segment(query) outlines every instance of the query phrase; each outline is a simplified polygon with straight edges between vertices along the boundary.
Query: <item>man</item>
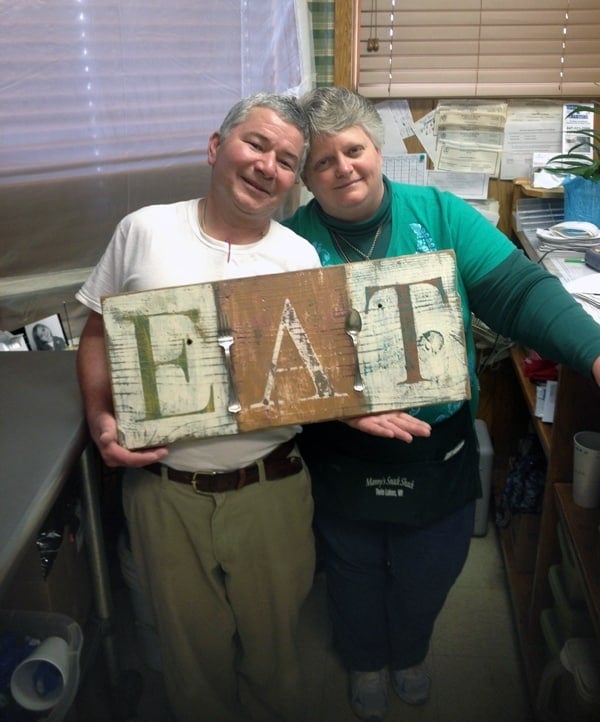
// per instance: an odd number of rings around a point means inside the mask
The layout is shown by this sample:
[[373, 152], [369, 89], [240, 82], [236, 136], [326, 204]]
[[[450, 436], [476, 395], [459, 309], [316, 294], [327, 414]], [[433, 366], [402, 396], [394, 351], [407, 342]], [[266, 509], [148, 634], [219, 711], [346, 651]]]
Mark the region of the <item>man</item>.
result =
[[[123, 481], [123, 502], [136, 570], [156, 615], [166, 688], [175, 717], [180, 722], [296, 721], [303, 718], [302, 689], [295, 642], [299, 609], [311, 586], [313, 574], [312, 502], [309, 481], [293, 447], [298, 427], [284, 427], [232, 436], [178, 442], [169, 447], [130, 451], [118, 445], [105, 350], [100, 301], [102, 295], [318, 267], [318, 256], [308, 243], [270, 218], [299, 178], [307, 150], [306, 120], [293, 99], [261, 93], [236, 103], [209, 142], [207, 155], [212, 174], [206, 198], [140, 209], [121, 220], [102, 259], [76, 297], [92, 310], [79, 342], [78, 371], [91, 435], [107, 465], [128, 467]], [[196, 492], [190, 482], [196, 471], [208, 490]], [[213, 493], [215, 477], [227, 491]], [[260, 479], [237, 489], [243, 478]]]

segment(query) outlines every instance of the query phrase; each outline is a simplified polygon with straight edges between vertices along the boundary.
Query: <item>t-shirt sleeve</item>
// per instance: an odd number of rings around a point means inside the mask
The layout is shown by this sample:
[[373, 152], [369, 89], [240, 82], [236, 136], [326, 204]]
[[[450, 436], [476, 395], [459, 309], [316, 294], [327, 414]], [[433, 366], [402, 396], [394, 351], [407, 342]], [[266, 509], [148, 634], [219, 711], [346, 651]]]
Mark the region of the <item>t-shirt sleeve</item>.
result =
[[117, 261], [122, 251], [121, 245], [122, 237], [118, 227], [110, 242], [98, 263], [94, 268], [82, 286], [75, 294], [75, 298], [86, 307], [98, 313], [102, 313], [101, 301], [102, 297], [120, 292], [123, 281], [122, 263]]

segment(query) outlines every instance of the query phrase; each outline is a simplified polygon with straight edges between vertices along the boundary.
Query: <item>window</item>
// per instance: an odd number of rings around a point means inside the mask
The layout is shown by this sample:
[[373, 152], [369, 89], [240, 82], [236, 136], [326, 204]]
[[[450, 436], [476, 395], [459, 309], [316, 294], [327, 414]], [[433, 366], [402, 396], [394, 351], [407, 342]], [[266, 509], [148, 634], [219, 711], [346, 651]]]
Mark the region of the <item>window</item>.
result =
[[208, 136], [219, 126], [229, 108], [242, 97], [262, 90], [301, 94], [314, 85], [314, 62], [307, 0], [88, 0], [3, 0], [0, 14], [3, 29], [0, 38], [0, 230], [0, 329], [11, 330], [70, 306], [71, 315], [79, 310], [72, 296], [107, 244], [119, 218], [143, 205], [197, 197], [205, 192], [209, 169], [205, 165]]
[[353, 0], [358, 26], [358, 91], [369, 97], [504, 97], [527, 96], [550, 97], [589, 97], [600, 95], [600, 0], [418, 0]]
[[311, 79], [303, 63], [296, 18], [299, 9], [293, 0], [254, 3], [237, 0], [169, 0], [54, 0], [42, 3], [32, 0], [17, 0], [3, 4], [0, 77], [0, 101], [4, 110], [0, 146], [0, 180], [5, 183], [164, 165], [171, 162], [197, 162], [204, 158], [208, 135], [219, 125], [229, 107], [241, 97], [260, 90], [299, 93]]

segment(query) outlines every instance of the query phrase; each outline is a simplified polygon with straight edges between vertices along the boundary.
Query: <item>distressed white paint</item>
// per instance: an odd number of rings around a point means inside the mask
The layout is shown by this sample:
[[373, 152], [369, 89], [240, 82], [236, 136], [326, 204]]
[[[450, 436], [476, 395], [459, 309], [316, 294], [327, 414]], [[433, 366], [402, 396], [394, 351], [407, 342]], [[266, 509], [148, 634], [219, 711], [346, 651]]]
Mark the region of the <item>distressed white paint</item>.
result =
[[[460, 300], [456, 287], [456, 269], [454, 253], [444, 252], [399, 257], [365, 264], [351, 264], [346, 267], [348, 288], [352, 306], [360, 312], [363, 324], [360, 340], [359, 355], [361, 370], [366, 386], [364, 393], [374, 410], [396, 398], [403, 408], [439, 403], [465, 398], [465, 378], [467, 374], [465, 355], [465, 343]], [[409, 296], [413, 310], [414, 326], [418, 347], [419, 381], [407, 381], [407, 368], [397, 289], [400, 284]], [[365, 290], [371, 286], [381, 289], [371, 295]], [[441, 279], [439, 285], [429, 280]]]
[[[161, 289], [146, 293], [133, 293], [104, 299], [103, 312], [111, 369], [113, 393], [121, 443], [131, 448], [159, 445], [175, 439], [231, 434], [238, 433], [237, 423], [228, 411], [227, 374], [221, 350], [217, 343], [217, 322], [212, 286], [205, 284], [200, 285]], [[143, 387], [139, 347], [136, 341], [134, 317], [147, 316], [155, 365], [154, 370], [161, 416], [153, 419], [148, 417]], [[202, 411], [212, 399], [215, 410], [209, 413]]]

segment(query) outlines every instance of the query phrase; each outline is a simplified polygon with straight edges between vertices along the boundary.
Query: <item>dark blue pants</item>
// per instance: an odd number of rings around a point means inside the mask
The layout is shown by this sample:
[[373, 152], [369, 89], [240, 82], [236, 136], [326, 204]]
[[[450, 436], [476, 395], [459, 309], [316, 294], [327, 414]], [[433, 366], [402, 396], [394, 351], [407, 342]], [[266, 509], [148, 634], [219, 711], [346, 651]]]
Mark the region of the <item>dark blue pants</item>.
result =
[[426, 658], [435, 621], [466, 560], [474, 523], [475, 501], [425, 529], [409, 529], [391, 524], [349, 521], [317, 510], [315, 524], [326, 574], [329, 612], [333, 629], [334, 645], [348, 670], [373, 671], [389, 665], [393, 669], [403, 669], [422, 662]]

